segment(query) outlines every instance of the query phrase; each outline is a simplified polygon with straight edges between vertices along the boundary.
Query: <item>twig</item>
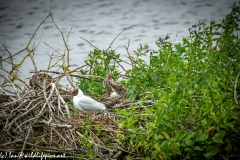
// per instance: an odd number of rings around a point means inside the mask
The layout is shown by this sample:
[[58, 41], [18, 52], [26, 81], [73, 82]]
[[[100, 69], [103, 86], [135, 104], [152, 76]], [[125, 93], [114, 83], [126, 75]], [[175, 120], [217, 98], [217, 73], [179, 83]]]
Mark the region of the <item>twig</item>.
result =
[[14, 143], [23, 141], [23, 139], [18, 139], [14, 140], [14, 141], [3, 144], [0, 144], [0, 147], [10, 145], [8, 144], [13, 144]]
[[21, 99], [20, 95], [18, 93], [17, 89], [15, 87], [16, 84], [13, 84], [11, 80], [10, 80], [6, 77], [1, 75], [2, 77], [10, 83], [15, 91], [15, 94], [17, 94], [18, 98]]
[[[64, 114], [61, 109], [60, 95], [57, 89], [57, 88], [56, 86], [55, 89], [57, 94], [58, 104], [58, 114], [59, 116], [59, 111], [63, 117], [64, 115]], [[63, 78], [63, 75], [59, 75], [57, 78], [56, 83], [55, 81], [57, 87], [58, 86], [59, 86], [59, 81], [62, 76]], [[55, 85], [55, 84], [54, 83], [54, 85]], [[64, 104], [65, 104], [65, 103], [64, 102]]]
[[[41, 101], [37, 103], [36, 104], [34, 107], [20, 115], [20, 116], [17, 117], [8, 124], [9, 126], [7, 130], [8, 132], [11, 127], [14, 121], [15, 123], [17, 120], [31, 112], [33, 109], [43, 102], [44, 101]], [[20, 127], [28, 122], [29, 122], [38, 118], [37, 116], [32, 118], [31, 118], [24, 122], [20, 125], [18, 126]], [[17, 127], [14, 131], [19, 128]]]
[[218, 154], [225, 160], [229, 160], [226, 158], [221, 154]]
[[130, 58], [131, 65], [133, 68], [133, 64], [132, 59], [129, 52], [130, 40], [131, 39], [128, 39], [128, 43], [127, 48], [124, 44], [124, 46], [127, 52], [128, 56], [129, 60]]
[[[32, 101], [27, 105], [25, 109], [29, 109], [29, 108], [33, 102], [34, 103], [36, 101], [37, 101], [43, 98], [44, 97], [38, 97], [37, 95], [36, 99], [34, 96], [35, 99], [34, 100], [30, 100]], [[33, 97], [28, 97], [31, 98]], [[31, 107], [30, 109], [32, 109]]]
[[10, 52], [4, 44], [2, 44], [4, 48], [7, 52], [9, 54], [10, 60], [12, 62], [7, 62], [10, 63], [12, 66], [12, 71], [13, 69], [13, 60], [12, 56]]
[[100, 51], [100, 49], [99, 49], [93, 45], [92, 44], [92, 43], [80, 36], [79, 37], [90, 44], [91, 46]]
[[[12, 113], [18, 110], [20, 110], [18, 109], [22, 106], [20, 104], [19, 106], [12, 110], [11, 109], [10, 115], [12, 115]], [[34, 100], [32, 101], [27, 105], [30, 106], [35, 100]], [[15, 101], [20, 101], [24, 99], [19, 99]], [[36, 99], [37, 100], [38, 100], [42, 97], [40, 97]], [[27, 102], [31, 100], [27, 99]]]
[[67, 37], [67, 41], [68, 43], [68, 39], [70, 34], [72, 30], [72, 26], [70, 30], [68, 33]]
[[0, 56], [0, 68], [2, 68], [2, 56]]
[[60, 55], [62, 54], [59, 52], [48, 44], [49, 43], [43, 42], [44, 44], [52, 49]]
[[30, 55], [30, 57], [32, 61], [34, 68], [35, 71], [37, 71], [37, 69], [36, 64], [34, 60], [34, 56], [32, 55]]
[[69, 82], [73, 88], [77, 88], [76, 87], [67, 75], [66, 76]]
[[[28, 48], [36, 33], [40, 27], [45, 21], [46, 19], [52, 15], [52, 13], [50, 14], [42, 21], [34, 32], [29, 41], [26, 47], [13, 55], [11, 56], [13, 57], [22, 52]], [[8, 57], [3, 60], [4, 61], [10, 58], [11, 57]]]
[[52, 83], [52, 86], [55, 86], [55, 87], [54, 87], [57, 94], [60, 99], [64, 105], [65, 108], [67, 113], [68, 118], [70, 118], [70, 114], [69, 109], [67, 104], [61, 96], [58, 91], [56, 87], [54, 83]]
[[120, 45], [113, 50], [115, 51], [120, 47], [122, 46]]
[[61, 134], [56, 131], [58, 130], [56, 130], [52, 127], [51, 129], [64, 141], [65, 141], [66, 144], [70, 147], [71, 147], [68, 143], [68, 141], [64, 138], [63, 138]]
[[[49, 63], [48, 70], [50, 70], [52, 68], [57, 66], [57, 64], [63, 59], [61, 59], [57, 60], [51, 67], [50, 65]], [[51, 57], [50, 57], [51, 61], [53, 58]], [[59, 67], [58, 71], [60, 69]], [[53, 57], [55, 58], [57, 57]]]
[[31, 125], [28, 130], [27, 134], [25, 138], [25, 140], [22, 147], [21, 151], [22, 153], [24, 149], [28, 138], [30, 134], [31, 128], [32, 130], [32, 125]]
[[237, 98], [237, 84], [240, 73], [240, 71], [239, 71], [235, 81], [234, 90], [234, 96], [235, 102], [238, 107], [239, 104]]
[[[44, 79], [43, 82], [43, 94], [46, 101], [47, 101], [46, 90], [46, 86], [45, 88], [46, 84], [46, 79]], [[52, 113], [51, 104], [48, 103], [49, 111], [50, 111], [50, 115], [49, 124], [51, 122], [52, 118]]]
[[70, 129], [73, 128], [73, 125], [63, 124], [59, 124], [49, 123], [44, 120], [42, 121], [40, 121], [38, 122], [43, 123], [51, 126], [52, 127], [66, 128]]
[[[24, 82], [26, 81], [24, 81], [17, 76], [18, 71], [19, 68], [28, 56], [31, 56], [31, 52], [32, 54], [36, 48], [31, 49], [30, 51], [29, 46], [30, 45], [36, 33], [40, 27], [50, 15], [48, 15], [39, 25], [31, 37], [28, 43], [25, 48], [16, 53], [17, 54], [11, 55], [11, 54], [5, 46], [3, 45], [4, 46], [6, 51], [8, 52], [10, 56], [4, 59], [5, 60], [2, 60], [7, 62], [6, 60], [10, 58], [10, 63], [12, 66], [12, 68], [10, 72], [6, 72], [10, 75], [12, 75], [12, 73], [14, 70], [17, 71], [17, 72], [14, 76], [12, 81], [15, 79], [16, 79], [25, 84], [26, 85], [28, 85]], [[27, 50], [27, 53], [22, 60], [21, 60], [19, 64], [14, 64], [13, 61], [13, 57], [24, 51]], [[21, 90], [21, 87], [15, 84], [15, 86]], [[1, 69], [5, 71], [7, 71], [2, 68]], [[31, 58], [33, 58], [32, 56]]]
[[26, 48], [28, 48], [28, 47], [30, 44], [33, 38], [40, 27], [45, 21], [47, 19], [51, 16], [52, 16], [52, 13], [48, 14], [48, 15], [39, 25], [30, 39], [30, 41], [28, 43]]
[[122, 154], [122, 151], [119, 151], [111, 158], [116, 159]]
[[117, 35], [110, 44], [108, 48], [107, 49], [107, 50], [110, 49], [115, 40], [125, 31], [137, 25], [133, 25], [131, 26], [127, 28], [126, 28]]
[[[93, 144], [99, 147], [107, 150], [111, 152], [112, 150], [106, 147], [100, 145], [94, 142], [89, 140], [89, 143]], [[80, 132], [76, 131], [76, 134], [81, 137], [83, 138], [84, 137]]]
[[7, 62], [5, 58], [5, 60], [1, 60], [4, 61], [12, 65], [12, 71], [13, 69], [13, 58], [10, 52], [4, 44], [2, 44], [4, 48], [7, 52], [9, 55], [9, 57], [11, 62]]
[[52, 84], [54, 83], [51, 83], [52, 87], [52, 89], [51, 89], [49, 97], [47, 98], [45, 103], [44, 104], [42, 108], [37, 116], [38, 119], [44, 110], [47, 103], [48, 105], [48, 102], [52, 96], [55, 86], [55, 85]]
[[227, 55], [230, 53], [231, 53], [231, 52], [240, 42], [240, 38], [228, 52]]
[[10, 81], [11, 84], [14, 89], [16, 94], [17, 94], [18, 98], [21, 99], [21, 97], [18, 92], [19, 91], [15, 88], [15, 84], [12, 83], [12, 81]]
[[86, 79], [99, 78], [103, 80], [104, 78], [100, 76], [88, 75], [83, 75], [71, 74], [67, 74], [62, 72], [52, 71], [44, 70], [40, 70], [36, 72], [34, 71], [29, 72], [32, 73], [46, 72], [58, 74], [61, 74], [69, 76], [73, 76], [74, 77]]
[[113, 57], [115, 61], [122, 69], [126, 72], [126, 71], [122, 65], [116, 60], [115, 59], [119, 59], [121, 61], [126, 63], [127, 64], [132, 65], [126, 61], [123, 60], [119, 58], [116, 58], [115, 56], [108, 53], [107, 52], [106, 50], [105, 52], [103, 53]]
[[51, 14], [51, 18], [53, 22], [54, 23], [56, 28], [58, 29], [62, 36], [63, 41], [66, 49], [67, 49], [67, 68], [68, 68], [70, 64], [69, 65], [70, 57], [69, 59], [70, 53], [70, 52], [67, 44], [64, 37], [63, 33], [59, 28], [55, 22], [52, 15]]
[[146, 100], [148, 101], [140, 102], [142, 101], [133, 102], [129, 101], [125, 103], [121, 104], [117, 104], [111, 108], [125, 107], [130, 105], [128, 104], [135, 105], [144, 104], [148, 104], [149, 102], [149, 105], [143, 106], [141, 107], [146, 107], [154, 105], [154, 103], [150, 100]]

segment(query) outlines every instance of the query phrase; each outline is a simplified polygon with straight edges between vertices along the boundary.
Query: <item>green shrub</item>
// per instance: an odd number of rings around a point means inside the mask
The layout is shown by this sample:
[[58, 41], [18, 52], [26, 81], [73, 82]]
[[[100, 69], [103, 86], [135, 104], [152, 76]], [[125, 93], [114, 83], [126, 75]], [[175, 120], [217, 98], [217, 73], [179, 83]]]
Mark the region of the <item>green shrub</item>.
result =
[[[116, 113], [123, 118], [119, 118], [119, 128], [123, 136], [118, 137], [128, 152], [142, 157], [146, 159], [165, 159], [178, 158], [182, 159], [205, 158], [211, 158], [219, 153], [223, 153], [227, 155], [232, 153], [232, 140], [230, 134], [237, 134], [237, 126], [239, 127], [238, 103], [239, 99], [237, 94], [240, 88], [239, 83], [240, 64], [239, 59], [240, 42], [237, 32], [240, 30], [239, 25], [240, 5], [235, 5], [232, 10], [220, 24], [213, 21], [208, 25], [200, 21], [197, 25], [193, 25], [189, 30], [190, 38], [183, 38], [182, 43], [174, 44], [169, 41], [169, 35], [164, 38], [160, 38], [155, 42], [159, 49], [146, 53], [147, 45], [142, 46], [136, 51], [134, 51], [134, 56], [129, 57], [132, 63], [132, 68], [125, 72], [129, 80], [121, 82], [128, 88], [127, 98], [140, 101], [141, 103], [126, 109], [116, 109]], [[118, 78], [120, 73], [119, 69], [120, 65], [119, 56], [115, 51], [103, 51], [95, 50], [90, 53], [87, 62], [91, 68], [86, 70], [82, 70], [80, 74], [90, 74], [105, 77], [108, 73], [112, 73]], [[101, 95], [104, 90], [101, 81], [80, 80], [81, 87], [90, 88], [89, 92]], [[144, 101], [150, 100], [155, 104], [150, 107], [144, 107]], [[150, 62], [148, 65], [144, 60], [147, 54], [150, 54]]]

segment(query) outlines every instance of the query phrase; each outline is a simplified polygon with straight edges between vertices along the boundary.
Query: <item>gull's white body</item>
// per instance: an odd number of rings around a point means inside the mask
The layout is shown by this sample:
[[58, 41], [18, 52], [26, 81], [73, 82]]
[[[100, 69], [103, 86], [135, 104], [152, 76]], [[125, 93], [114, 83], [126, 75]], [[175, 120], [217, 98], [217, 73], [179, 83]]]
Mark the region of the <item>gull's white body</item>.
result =
[[106, 106], [103, 104], [99, 102], [98, 102], [91, 98], [84, 95], [83, 94], [83, 93], [79, 88], [77, 92], [76, 90], [77, 95], [74, 96], [73, 101], [75, 107], [81, 111], [86, 112], [95, 112], [101, 110], [106, 110]]

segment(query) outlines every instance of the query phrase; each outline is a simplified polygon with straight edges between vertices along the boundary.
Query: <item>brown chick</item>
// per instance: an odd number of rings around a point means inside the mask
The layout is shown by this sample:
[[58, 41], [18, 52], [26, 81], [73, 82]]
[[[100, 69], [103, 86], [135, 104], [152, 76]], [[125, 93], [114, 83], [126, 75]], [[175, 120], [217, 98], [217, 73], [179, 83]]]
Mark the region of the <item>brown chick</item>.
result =
[[103, 84], [106, 88], [107, 97], [108, 95], [109, 97], [112, 91], [112, 89], [111, 84], [114, 83], [114, 78], [112, 74], [108, 74], [107, 78], [104, 79]]
[[111, 86], [114, 92], [115, 92], [122, 97], [126, 97], [125, 96], [127, 89], [121, 84], [111, 83]]
[[122, 97], [126, 97], [125, 96], [127, 90], [122, 84], [118, 84], [114, 82], [114, 78], [112, 74], [108, 74], [107, 78], [105, 79], [104, 79], [103, 83], [105, 86], [107, 90], [107, 95], [109, 96], [113, 90], [116, 94], [117, 94]]

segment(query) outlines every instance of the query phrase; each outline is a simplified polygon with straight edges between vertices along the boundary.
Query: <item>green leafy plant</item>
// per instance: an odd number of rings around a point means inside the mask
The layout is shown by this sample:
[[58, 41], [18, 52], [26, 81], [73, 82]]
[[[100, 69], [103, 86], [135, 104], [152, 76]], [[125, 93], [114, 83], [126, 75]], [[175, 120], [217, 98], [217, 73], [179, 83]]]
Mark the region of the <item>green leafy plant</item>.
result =
[[[128, 89], [127, 98], [141, 103], [133, 103], [130, 108], [120, 109], [115, 110], [120, 117], [118, 121], [121, 136], [117, 137], [128, 153], [127, 159], [135, 157], [139, 157], [147, 159], [165, 159], [178, 158], [182, 159], [205, 158], [209, 159], [216, 157], [221, 153], [225, 155], [229, 155], [233, 153], [232, 149], [234, 140], [229, 135], [233, 134], [238, 135], [239, 119], [239, 99], [237, 93], [239, 89], [239, 85], [240, 64], [239, 59], [240, 41], [237, 33], [240, 29], [239, 25], [240, 5], [234, 5], [232, 10], [220, 24], [212, 20], [209, 25], [201, 21], [189, 29], [190, 38], [183, 38], [182, 43], [174, 44], [169, 41], [169, 36], [157, 39], [156, 44], [159, 50], [154, 50], [148, 53], [148, 45], [140, 46], [138, 50], [134, 51], [134, 55], [128, 57], [132, 64], [132, 68], [126, 71], [127, 81], [121, 81]], [[121, 65], [119, 59], [120, 55], [113, 51], [100, 51], [95, 50], [89, 53], [89, 59], [85, 62], [91, 66], [89, 70], [81, 71], [81, 74], [89, 74], [105, 77], [107, 73], [111, 73], [118, 78], [120, 73], [118, 70]], [[81, 80], [80, 85], [87, 88], [92, 87], [91, 93], [101, 93], [103, 91], [101, 82], [85, 80]], [[146, 54], [150, 54], [150, 62], [148, 65], [144, 60]], [[149, 99], [154, 104], [149, 107], [143, 104]]]
[[[150, 64], [144, 66], [146, 79], [137, 83], [152, 94], [150, 99], [158, 101], [155, 105], [150, 108], [145, 109], [147, 113], [151, 113], [151, 121], [143, 117], [139, 119], [145, 119], [144, 126], [145, 136], [134, 136], [135, 142], [125, 144], [133, 148], [141, 142], [144, 151], [150, 151], [148, 157], [167, 159], [173, 156], [184, 158], [197, 158], [201, 157], [210, 158], [216, 155], [220, 152], [229, 152], [230, 150], [224, 150], [224, 148], [231, 148], [231, 144], [227, 132], [231, 131], [236, 131], [234, 124], [240, 122], [236, 111], [238, 103], [233, 94], [234, 86], [238, 79], [235, 81], [240, 68], [239, 57], [239, 38], [235, 31], [239, 31], [239, 16], [240, 10], [239, 6], [235, 6], [230, 14], [219, 25], [213, 20], [208, 27], [204, 22], [199, 21], [199, 24], [193, 26], [189, 30], [191, 38], [189, 39], [184, 38], [183, 43], [174, 45], [168, 41], [168, 36], [163, 39], [161, 37], [156, 43], [160, 50], [151, 52], [150, 60]], [[133, 117], [119, 120], [121, 124], [125, 124], [120, 126], [139, 132], [139, 123], [129, 124], [140, 115], [136, 114], [134, 119]], [[132, 70], [130, 75], [138, 75], [137, 70]], [[149, 82], [151, 87], [145, 87]], [[123, 141], [129, 141], [125, 136]], [[129, 138], [133, 140], [131, 133]], [[134, 82], [132, 86], [137, 85]], [[142, 87], [135, 87], [138, 89]]]
[[119, 60], [120, 54], [118, 54], [112, 50], [108, 51], [103, 51], [96, 49], [94, 51], [89, 53], [88, 57], [90, 57], [84, 62], [89, 66], [85, 68], [80, 70], [80, 74], [83, 75], [91, 75], [101, 77], [96, 80], [95, 78], [85, 79], [80, 79], [78, 83], [80, 87], [82, 90], [95, 96], [102, 94], [104, 90], [102, 83], [104, 76], [104, 78], [110, 73], [117, 77], [120, 73], [118, 70], [118, 65], [115, 64], [118, 63], [122, 60]]

